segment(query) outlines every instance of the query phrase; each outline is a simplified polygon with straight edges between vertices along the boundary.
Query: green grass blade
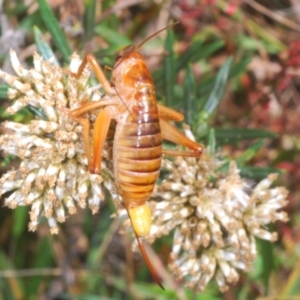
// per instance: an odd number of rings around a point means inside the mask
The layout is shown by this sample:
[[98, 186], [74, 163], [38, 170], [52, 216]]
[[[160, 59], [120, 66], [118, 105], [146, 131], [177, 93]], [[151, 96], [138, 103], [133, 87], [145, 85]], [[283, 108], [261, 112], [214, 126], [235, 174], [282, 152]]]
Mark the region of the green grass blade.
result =
[[115, 31], [101, 24], [95, 27], [95, 33], [101, 36], [101, 38], [105, 39], [110, 45], [118, 46], [119, 50], [123, 48], [128, 45], [132, 44], [132, 41], [123, 35], [122, 35]]
[[[231, 66], [228, 77], [228, 80], [236, 77], [240, 74], [245, 72], [247, 66], [250, 62], [252, 60], [252, 56], [248, 56], [243, 60], [242, 61]], [[215, 82], [215, 78], [216, 77], [212, 76], [205, 79], [202, 79], [198, 86], [197, 87], [197, 94], [199, 98], [203, 97], [203, 96], [208, 94], [213, 88]]]
[[34, 26], [33, 30], [34, 32], [34, 37], [38, 52], [43, 58], [43, 59], [48, 61], [52, 63], [52, 64], [59, 65], [59, 63], [53, 51], [50, 46], [44, 39], [41, 32], [37, 26]]
[[236, 160], [239, 165], [243, 165], [244, 164], [248, 161], [254, 157], [261, 148], [265, 142], [265, 139], [262, 139], [257, 142], [253, 144], [239, 156]]
[[212, 156], [215, 153], [216, 149], [216, 140], [215, 131], [212, 127], [209, 131], [208, 136], [208, 144], [207, 144], [209, 147], [209, 152]]
[[85, 2], [85, 6], [84, 25], [84, 29], [85, 27], [84, 34], [84, 39], [85, 41], [89, 41], [93, 38], [95, 25], [96, 1], [94, 0], [86, 0]]
[[179, 56], [179, 57], [176, 63], [176, 70], [177, 72], [186, 66], [190, 63], [190, 59], [192, 56], [196, 51], [199, 53], [200, 53], [199, 49], [202, 47], [203, 43], [203, 41], [202, 40], [194, 42], [183, 54]]
[[216, 41], [204, 46], [203, 47], [203, 42], [204, 41], [200, 40], [193, 43], [192, 44], [178, 59], [176, 65], [176, 71], [178, 71], [189, 63], [190, 63], [205, 59], [212, 56], [215, 52], [219, 50], [224, 46], [224, 42], [221, 40]]
[[229, 73], [230, 68], [232, 61], [232, 57], [230, 57], [230, 58], [226, 60], [224, 64], [223, 64], [216, 77], [215, 84], [212, 91], [209, 96], [208, 99], [204, 105], [203, 109], [209, 114], [211, 115], [215, 110], [219, 104], [222, 98], [226, 85]]
[[[23, 282], [21, 279], [17, 278], [14, 276], [10, 276], [6, 278], [4, 277], [6, 276], [1, 276], [0, 295], [1, 299], [26, 299]], [[1, 275], [2, 270], [5, 275], [5, 270], [10, 270], [14, 269], [14, 266], [10, 259], [2, 249], [0, 249], [0, 273]]]
[[165, 43], [165, 49], [168, 54], [167, 55], [164, 61], [164, 67], [165, 87], [166, 105], [172, 107], [172, 102], [174, 99], [174, 90], [176, 74], [175, 69], [175, 61], [173, 48], [175, 39], [173, 30], [168, 30], [168, 31]]
[[52, 10], [46, 0], [38, 0], [39, 8], [40, 13], [43, 20], [47, 29], [50, 32], [54, 42], [58, 50], [59, 50], [63, 57], [65, 63], [69, 63], [69, 58], [71, 54], [71, 50], [69, 46], [65, 36], [61, 28], [60, 27], [58, 22], [54, 15]]
[[258, 180], [261, 180], [265, 178], [270, 174], [273, 173], [277, 173], [281, 174], [285, 172], [284, 171], [280, 169], [272, 167], [267, 167], [261, 168], [263, 167], [249, 166], [244, 166], [240, 167], [241, 172], [241, 176], [246, 178]]
[[7, 85], [0, 85], [0, 99], [7, 99], [8, 97], [7, 93], [8, 91], [9, 86]]
[[[48, 238], [43, 238], [45, 239], [40, 240], [38, 245], [35, 246], [37, 250], [34, 257], [33, 256], [34, 262], [32, 268], [37, 268], [35, 269], [44, 268], [48, 268], [53, 265], [53, 250], [51, 246], [50, 242]], [[44, 276], [35, 276], [30, 279], [30, 280], [26, 286], [27, 290], [28, 299], [34, 299], [37, 294], [40, 287], [43, 283], [44, 278], [42, 277]]]
[[193, 113], [194, 107], [193, 102], [194, 104], [196, 100], [195, 93], [195, 79], [191, 65], [188, 65], [186, 72], [186, 75], [184, 83], [184, 104], [185, 118], [185, 122], [189, 124], [192, 124], [193, 120]]
[[255, 139], [260, 138], [258, 139], [267, 138], [275, 138], [278, 136], [276, 133], [266, 130], [262, 129], [240, 128], [223, 128], [225, 129], [217, 128], [219, 129], [215, 129], [215, 133], [217, 141], [222, 144], [226, 143], [233, 144], [239, 141], [244, 140]]
[[262, 272], [260, 277], [260, 281], [263, 282], [265, 287], [268, 287], [269, 280], [271, 275], [274, 270], [274, 256], [273, 252], [274, 250], [274, 246], [270, 241], [262, 240], [257, 240], [258, 255], [260, 256], [262, 264]]

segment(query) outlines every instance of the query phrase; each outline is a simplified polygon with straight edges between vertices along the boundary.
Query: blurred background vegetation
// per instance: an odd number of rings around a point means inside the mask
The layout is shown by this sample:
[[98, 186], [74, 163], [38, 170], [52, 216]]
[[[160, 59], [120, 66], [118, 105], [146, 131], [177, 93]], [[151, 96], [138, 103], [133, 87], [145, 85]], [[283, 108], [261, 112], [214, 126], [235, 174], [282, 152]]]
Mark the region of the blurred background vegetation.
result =
[[[180, 22], [175, 27], [158, 35], [143, 45], [142, 50], [155, 81], [159, 101], [184, 113], [186, 123], [190, 124], [197, 139], [219, 151], [226, 157], [235, 159], [242, 171], [242, 175], [254, 181], [264, 178], [270, 172], [282, 172], [278, 183], [290, 189], [288, 212], [290, 219], [289, 224], [277, 223], [273, 229], [279, 232], [279, 241], [274, 244], [258, 241], [259, 255], [252, 271], [248, 274], [242, 274], [239, 283], [222, 295], [213, 283], [201, 294], [179, 287], [177, 291], [161, 291], [153, 281], [139, 254], [130, 252], [130, 236], [118, 234], [120, 223], [111, 219], [114, 209], [110, 201], [106, 201], [98, 214], [94, 215], [87, 209], [69, 218], [57, 236], [51, 236], [47, 224], [42, 222], [36, 233], [27, 232], [28, 208], [22, 207], [12, 211], [5, 207], [0, 208], [0, 299], [225, 299], [284, 299], [300, 299], [300, 244], [299, 183], [300, 178], [299, 125], [300, 108], [299, 104], [300, 46], [300, 3], [296, 0], [223, 0], [189, 0], [127, 1], [105, 0], [101, 1], [59, 0], [1, 0], [0, 5], [0, 62], [2, 70], [12, 73], [8, 55], [9, 48], [15, 49], [22, 64], [30, 68], [32, 64], [32, 56], [35, 51], [40, 52], [44, 57], [62, 65], [68, 63], [70, 54], [75, 51], [82, 57], [86, 52], [95, 54], [101, 65], [112, 66], [117, 52], [127, 45], [133, 43], [137, 45], [145, 38], [173, 21]], [[7, 87], [2, 83], [0, 87], [0, 119], [27, 123], [34, 116], [24, 109], [14, 116], [8, 116], [4, 111], [9, 105], [7, 98]], [[171, 245], [167, 237], [154, 244], [154, 249], [166, 266]], [[1, 173], [18, 165], [18, 160], [1, 156]]]

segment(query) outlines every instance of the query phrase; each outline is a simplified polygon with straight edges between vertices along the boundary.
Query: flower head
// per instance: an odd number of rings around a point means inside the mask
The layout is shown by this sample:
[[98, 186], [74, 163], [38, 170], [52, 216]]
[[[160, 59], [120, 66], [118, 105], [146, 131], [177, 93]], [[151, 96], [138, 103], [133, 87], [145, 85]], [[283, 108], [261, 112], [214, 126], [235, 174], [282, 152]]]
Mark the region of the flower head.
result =
[[216, 159], [205, 151], [200, 159], [177, 157], [174, 162], [164, 161], [163, 166], [169, 173], [167, 177], [155, 190], [152, 196], [151, 206], [153, 213], [153, 223], [150, 234], [145, 239], [151, 243], [157, 238], [174, 231], [170, 268], [174, 276], [185, 281], [187, 286], [199, 291], [203, 291], [210, 280], [215, 279], [221, 291], [225, 291], [228, 287], [228, 283], [235, 283], [239, 278], [238, 270], [249, 271], [257, 254], [255, 237], [275, 242], [277, 234], [269, 232], [266, 225], [278, 220], [287, 221], [287, 214], [281, 210], [287, 203], [287, 190], [282, 187], [271, 188], [271, 185], [278, 176], [273, 173], [253, 187], [248, 181], [242, 178], [235, 162], [230, 162], [226, 172], [221, 160]]
[[[96, 100], [101, 97], [99, 89], [95, 90], [87, 85], [89, 70], [85, 69], [80, 79], [74, 77], [61, 68], [43, 60], [39, 55], [34, 54], [34, 68], [30, 70], [24, 69], [20, 64], [14, 51], [10, 52], [12, 65], [17, 75], [16, 77], [0, 71], [0, 75], [11, 87], [8, 92], [9, 98], [15, 100], [12, 106], [7, 109], [8, 114], [13, 114], [24, 107], [33, 108], [46, 118], [40, 119], [34, 119], [27, 125], [7, 121], [4, 125], [5, 129], [9, 132], [0, 137], [0, 148], [8, 153], [13, 154], [21, 158], [21, 163], [18, 169], [7, 172], [0, 180], [0, 195], [11, 192], [5, 200], [5, 205], [11, 208], [21, 205], [31, 205], [29, 230], [35, 230], [42, 216], [47, 217], [52, 233], [58, 233], [57, 221], [64, 222], [67, 212], [73, 215], [76, 211], [76, 204], [84, 208], [87, 202], [93, 213], [97, 212], [101, 201], [104, 197], [101, 183], [103, 179], [100, 175], [90, 174], [87, 167], [87, 160], [82, 139], [82, 126], [68, 117], [64, 109], [78, 107], [82, 101], [89, 99]], [[80, 64], [79, 57], [73, 54], [69, 68], [70, 72], [76, 72]], [[107, 184], [111, 186], [111, 180], [107, 179]], [[101, 168], [105, 168], [105, 159]]]

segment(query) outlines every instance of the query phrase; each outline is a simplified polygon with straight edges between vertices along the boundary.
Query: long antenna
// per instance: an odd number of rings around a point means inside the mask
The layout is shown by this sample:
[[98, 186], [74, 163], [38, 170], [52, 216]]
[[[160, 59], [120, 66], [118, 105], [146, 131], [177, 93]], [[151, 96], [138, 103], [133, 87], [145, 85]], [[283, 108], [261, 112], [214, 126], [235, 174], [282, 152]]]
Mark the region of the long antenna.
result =
[[146, 43], [149, 40], [161, 32], [169, 28], [174, 26], [180, 22], [177, 21], [175, 22], [174, 23], [169, 25], [164, 28], [161, 29], [150, 36], [148, 37], [138, 45], [136, 49], [140, 49], [142, 45]]

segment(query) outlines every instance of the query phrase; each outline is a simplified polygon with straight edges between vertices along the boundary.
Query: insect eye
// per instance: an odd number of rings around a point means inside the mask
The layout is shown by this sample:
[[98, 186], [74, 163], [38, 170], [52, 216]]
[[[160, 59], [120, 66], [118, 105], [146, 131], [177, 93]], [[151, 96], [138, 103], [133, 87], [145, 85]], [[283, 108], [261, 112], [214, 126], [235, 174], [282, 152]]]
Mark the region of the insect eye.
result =
[[123, 55], [118, 54], [115, 59], [115, 63], [116, 62], [123, 57], [121, 56]]

